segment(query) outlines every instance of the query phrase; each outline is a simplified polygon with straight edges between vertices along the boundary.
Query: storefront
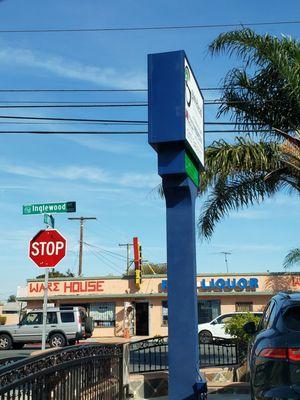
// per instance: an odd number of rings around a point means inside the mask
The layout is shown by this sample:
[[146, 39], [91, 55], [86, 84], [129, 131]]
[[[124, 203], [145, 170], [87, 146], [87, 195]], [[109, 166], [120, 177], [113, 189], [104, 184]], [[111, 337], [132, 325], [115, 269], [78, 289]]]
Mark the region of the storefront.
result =
[[[166, 275], [148, 275], [143, 277], [139, 290], [136, 287], [133, 277], [115, 277], [67, 278], [49, 279], [49, 302], [54, 305], [60, 307], [81, 306], [87, 309], [88, 313], [93, 317], [95, 326], [94, 336], [123, 336], [126, 330], [133, 336], [144, 336], [167, 335], [168, 319], [168, 304], [167, 300], [168, 284]], [[197, 276], [198, 304], [198, 319], [200, 323], [209, 321], [223, 313], [238, 311], [261, 311], [269, 299], [277, 292], [290, 290], [295, 291], [300, 290], [300, 274], [248, 274], [202, 274]], [[44, 287], [41, 279], [28, 280], [26, 288], [22, 288], [18, 295], [18, 300], [27, 302], [28, 309], [42, 307]], [[184, 279], [182, 276], [177, 279]]]

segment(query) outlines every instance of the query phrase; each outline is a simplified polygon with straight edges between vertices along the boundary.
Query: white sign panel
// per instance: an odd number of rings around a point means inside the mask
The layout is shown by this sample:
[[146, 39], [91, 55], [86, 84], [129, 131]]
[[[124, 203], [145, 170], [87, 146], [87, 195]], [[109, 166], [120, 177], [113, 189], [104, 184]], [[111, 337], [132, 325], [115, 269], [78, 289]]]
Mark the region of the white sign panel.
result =
[[185, 58], [185, 127], [186, 139], [188, 143], [193, 151], [195, 155], [204, 167], [204, 101], [199, 89], [192, 71], [189, 65], [187, 60]]

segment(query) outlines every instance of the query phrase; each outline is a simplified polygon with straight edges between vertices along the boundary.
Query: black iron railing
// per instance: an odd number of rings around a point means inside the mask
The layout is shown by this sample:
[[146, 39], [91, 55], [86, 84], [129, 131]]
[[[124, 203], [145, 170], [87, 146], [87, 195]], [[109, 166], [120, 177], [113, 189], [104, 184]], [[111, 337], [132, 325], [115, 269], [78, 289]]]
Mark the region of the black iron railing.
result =
[[113, 345], [85, 345], [60, 349], [29, 358], [25, 360], [19, 361], [7, 366], [0, 367], [0, 400], [48, 400], [52, 399], [59, 400], [115, 400], [119, 400], [123, 399], [123, 368], [122, 347]]
[[134, 342], [130, 344], [130, 372], [132, 373], [156, 371], [160, 371], [168, 369], [168, 337], [159, 337], [156, 338]]
[[[130, 372], [133, 373], [168, 370], [168, 337], [159, 337], [135, 342], [130, 344]], [[236, 341], [231, 339], [213, 338], [212, 343], [199, 344], [200, 362], [201, 368], [217, 366], [231, 366], [239, 364], [242, 361], [239, 353], [239, 348]]]

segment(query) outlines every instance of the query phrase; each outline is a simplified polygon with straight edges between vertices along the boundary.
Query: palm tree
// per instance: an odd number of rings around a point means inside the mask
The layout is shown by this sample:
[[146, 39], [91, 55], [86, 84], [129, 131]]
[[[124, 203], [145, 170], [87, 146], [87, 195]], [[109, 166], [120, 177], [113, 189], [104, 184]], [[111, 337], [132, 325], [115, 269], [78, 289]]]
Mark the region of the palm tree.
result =
[[202, 174], [202, 184], [199, 192], [209, 194], [198, 222], [200, 233], [208, 239], [212, 234], [216, 223], [231, 211], [260, 202], [284, 188], [297, 193], [300, 193], [300, 42], [287, 37], [277, 38], [267, 34], [262, 36], [248, 29], [224, 33], [217, 37], [210, 47], [212, 54], [218, 54], [223, 51], [231, 55], [236, 54], [244, 64], [244, 69], [233, 68], [224, 79], [222, 102], [218, 112], [218, 117], [228, 114], [244, 135], [249, 130], [257, 132], [259, 139], [245, 135], [236, 138], [233, 144], [222, 140], [214, 142], [206, 150], [206, 172]]
[[286, 256], [284, 260], [284, 264], [283, 265], [286, 270], [296, 263], [300, 263], [300, 248], [295, 248], [291, 250], [290, 251]]

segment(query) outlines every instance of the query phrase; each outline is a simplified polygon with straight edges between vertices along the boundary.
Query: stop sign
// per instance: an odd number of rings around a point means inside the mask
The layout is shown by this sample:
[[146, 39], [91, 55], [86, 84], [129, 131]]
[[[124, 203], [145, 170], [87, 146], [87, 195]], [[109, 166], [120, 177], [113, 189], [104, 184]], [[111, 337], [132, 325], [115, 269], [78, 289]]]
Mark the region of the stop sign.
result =
[[49, 229], [47, 230], [42, 230], [30, 241], [29, 246], [29, 256], [32, 261], [40, 267], [53, 267], [57, 265], [65, 256], [66, 252], [66, 239], [55, 229]]

